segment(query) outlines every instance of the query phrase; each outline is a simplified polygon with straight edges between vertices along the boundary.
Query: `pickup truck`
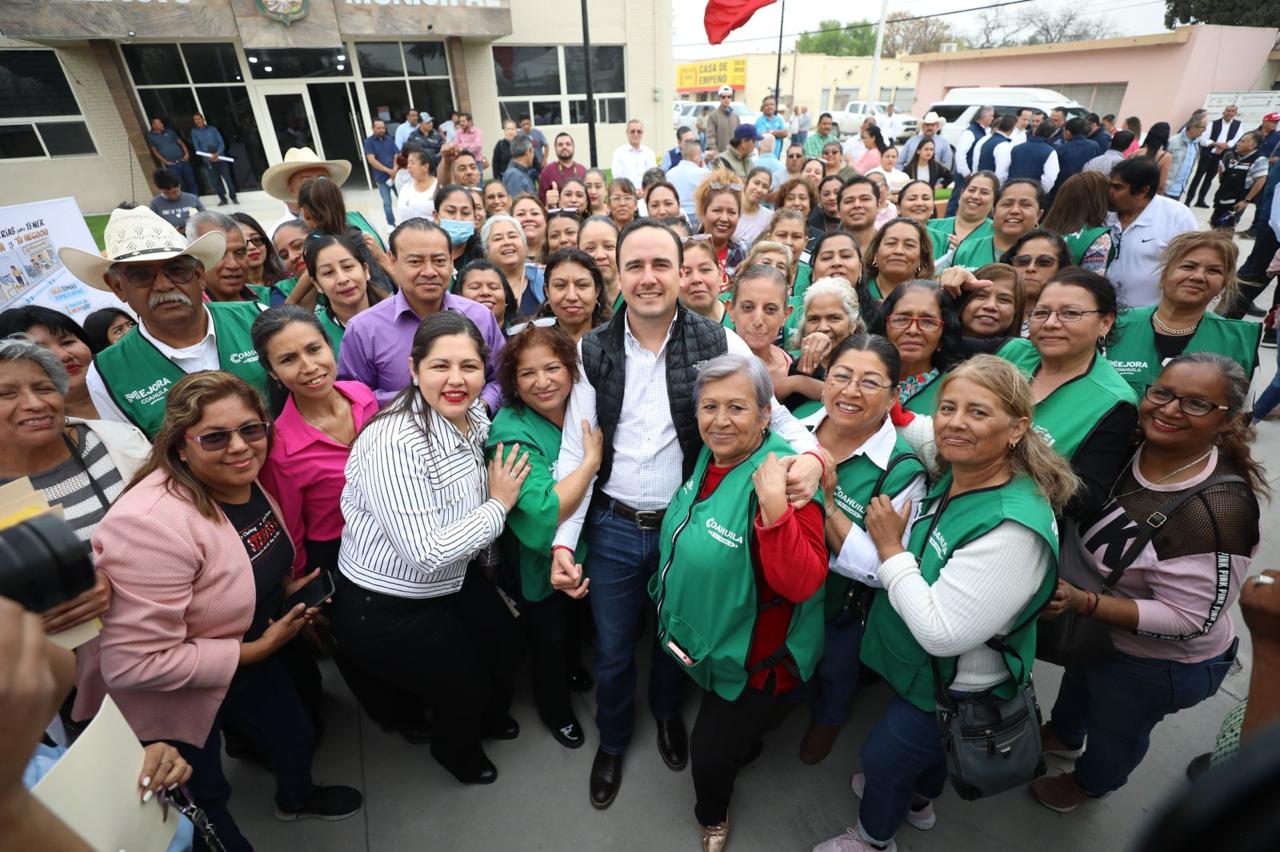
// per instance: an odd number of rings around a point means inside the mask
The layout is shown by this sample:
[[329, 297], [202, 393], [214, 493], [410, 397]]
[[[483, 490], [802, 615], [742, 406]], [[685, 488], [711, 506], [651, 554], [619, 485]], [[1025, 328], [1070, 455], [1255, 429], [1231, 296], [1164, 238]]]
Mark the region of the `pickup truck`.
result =
[[903, 143], [916, 135], [918, 131], [918, 120], [915, 116], [899, 112], [892, 117], [895, 131], [891, 139], [885, 131], [890, 120], [887, 111], [887, 103], [882, 101], [871, 102], [861, 101], [850, 101], [845, 110], [831, 111], [837, 134], [842, 137], [858, 134], [864, 120], [870, 116], [875, 116], [877, 125], [885, 135], [885, 141], [891, 144]]

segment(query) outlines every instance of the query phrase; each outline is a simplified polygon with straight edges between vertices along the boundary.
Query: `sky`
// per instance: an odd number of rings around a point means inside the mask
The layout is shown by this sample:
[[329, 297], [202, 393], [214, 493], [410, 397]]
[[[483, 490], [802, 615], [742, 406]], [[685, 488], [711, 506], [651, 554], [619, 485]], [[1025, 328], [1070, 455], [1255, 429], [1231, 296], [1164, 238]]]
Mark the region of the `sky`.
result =
[[[678, 61], [753, 52], [772, 52], [776, 51], [781, 5], [777, 3], [759, 10], [747, 25], [733, 32], [725, 42], [717, 46], [708, 45], [703, 23], [705, 0], [674, 0], [673, 5], [673, 34], [674, 56]], [[1163, 32], [1164, 0], [1034, 0], [1048, 8], [1078, 7], [1091, 16], [1104, 17], [1111, 21], [1118, 35], [1135, 35]], [[786, 0], [783, 47], [784, 52], [792, 49], [795, 33], [816, 28], [820, 20], [836, 18], [844, 22], [861, 18], [875, 20], [879, 18], [879, 5], [872, 0], [857, 2], [833, 3], [829, 0]], [[992, 0], [888, 0], [888, 13], [903, 11], [916, 15], [935, 14], [983, 5]], [[945, 18], [962, 32], [971, 27], [977, 13], [970, 12]], [[1016, 6], [1006, 10], [1012, 15], [1021, 8]]]

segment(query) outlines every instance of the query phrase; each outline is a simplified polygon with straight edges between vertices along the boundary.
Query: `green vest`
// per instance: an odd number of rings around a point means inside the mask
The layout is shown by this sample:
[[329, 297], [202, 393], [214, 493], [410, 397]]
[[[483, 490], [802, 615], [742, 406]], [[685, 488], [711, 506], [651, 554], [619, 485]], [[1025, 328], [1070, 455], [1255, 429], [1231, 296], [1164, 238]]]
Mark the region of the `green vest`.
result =
[[347, 223], [363, 232], [372, 236], [379, 246], [385, 250], [385, 244], [375, 228], [372, 226], [362, 214], [356, 211], [348, 210], [346, 217]]
[[959, 267], [974, 270], [991, 263], [997, 262], [998, 258], [993, 236], [989, 235], [976, 239], [972, 239], [970, 234], [956, 249], [955, 254], [951, 263], [951, 267]]
[[[1106, 356], [1119, 374], [1140, 397], [1145, 392], [1145, 388], [1156, 380], [1163, 367], [1157, 349], [1152, 318], [1156, 309], [1155, 305], [1123, 311], [1117, 322], [1116, 343], [1107, 347]], [[1257, 354], [1262, 332], [1262, 324], [1224, 318], [1212, 312], [1206, 312], [1198, 327], [1187, 343], [1184, 353], [1213, 352], [1230, 357], [1241, 365], [1247, 376], [1252, 376], [1257, 366]]]
[[[553, 469], [560, 452], [562, 432], [552, 423], [526, 406], [520, 409], [508, 405], [500, 409], [493, 419], [486, 443], [489, 458], [495, 456], [498, 442], [504, 443], [504, 453], [518, 442], [521, 453], [528, 452], [531, 469], [522, 486], [519, 499], [507, 518], [500, 542], [504, 564], [519, 567], [523, 597], [530, 601], [542, 601], [555, 592], [550, 583], [551, 549], [557, 526], [559, 501], [554, 492], [555, 481]], [[580, 540], [575, 555], [576, 562], [585, 563], [586, 545], [584, 535]]]
[[[168, 390], [187, 374], [166, 357], [145, 337], [135, 329], [96, 356], [94, 364], [113, 403], [152, 440], [162, 424]], [[212, 319], [221, 370], [233, 373], [246, 381], [266, 398], [268, 394], [268, 379], [251, 342], [250, 329], [254, 319], [262, 312], [256, 302], [205, 303]]]
[[[1080, 265], [1088, 249], [1101, 236], [1110, 230], [1106, 226], [1086, 227], [1072, 233], [1062, 236], [1067, 245], [1074, 265]], [[1107, 258], [1108, 266], [1116, 255], [1117, 250], [1115, 241], [1113, 239]]]
[[[898, 436], [887, 469], [883, 470], [864, 454], [856, 455], [837, 465], [837, 481], [834, 499], [837, 507], [858, 527], [864, 529], [866, 507], [872, 498], [882, 493], [894, 497], [908, 487], [915, 478], [924, 474], [924, 467], [902, 437]], [[825, 614], [828, 621], [839, 614], [856, 585], [855, 580], [830, 571], [825, 586]]]
[[[1001, 486], [968, 492], [949, 498], [950, 473], [932, 488], [912, 529], [908, 549], [916, 557], [922, 577], [931, 586], [937, 581], [952, 553], [989, 532], [1005, 520], [1013, 520], [1041, 536], [1050, 548], [1053, 560], [1037, 592], [1019, 614], [1014, 631], [1003, 638], [1005, 662], [1011, 677], [992, 691], [1001, 698], [1010, 698], [1030, 674], [1035, 657], [1036, 615], [1053, 594], [1057, 577], [1058, 535], [1052, 509], [1028, 476], [1020, 475]], [[930, 658], [891, 603], [887, 591], [880, 589], [871, 608], [860, 650], [861, 660], [884, 677], [899, 696], [928, 713], [936, 708], [936, 695]], [[955, 678], [956, 658], [937, 658], [947, 685]]]
[[[929, 220], [925, 225], [930, 237], [935, 261], [950, 251], [949, 236], [955, 233], [955, 226], [956, 216]], [[992, 220], [988, 218], [966, 236], [956, 250], [972, 241], [991, 236], [993, 229]]]
[[345, 325], [340, 323], [327, 306], [318, 302], [314, 310], [316, 316], [324, 330], [333, 347], [335, 356], [339, 355], [341, 344], [345, 331]]
[[912, 413], [932, 416], [936, 408], [938, 395], [943, 382], [947, 374], [940, 370], [938, 374], [925, 386], [907, 401], [903, 407]]
[[[1095, 355], [1088, 372], [1062, 385], [1034, 407], [1033, 428], [1052, 448], [1069, 461], [1103, 418], [1118, 406], [1126, 404], [1136, 407], [1137, 397], [1105, 357]], [[1014, 338], [1003, 345], [996, 354], [1013, 364], [1030, 380], [1041, 365], [1041, 356], [1028, 339]]]
[[797, 270], [788, 304], [792, 307], [792, 311], [784, 323], [782, 333], [783, 339], [787, 340], [793, 330], [799, 326], [800, 319], [802, 312], [804, 295], [812, 281], [812, 268], [809, 264], [801, 262], [797, 265]]
[[[770, 452], [780, 457], [795, 454], [786, 441], [771, 433], [751, 456], [730, 471], [707, 499], [696, 499], [712, 456], [707, 448], [701, 450], [692, 476], [675, 494], [665, 514], [660, 535], [659, 571], [649, 580], [649, 593], [657, 605], [659, 642], [699, 686], [731, 702], [741, 695], [749, 679], [746, 663], [761, 606], [751, 552], [752, 529], [757, 507], [751, 477]], [[810, 598], [794, 607], [784, 651], [802, 679], [809, 680], [824, 646], [823, 597], [821, 589]], [[674, 643], [693, 663], [684, 663], [668, 643]]]
[[[285, 302], [297, 285], [297, 278], [283, 279], [272, 286], [251, 284], [247, 285], [254, 294], [257, 301], [265, 307], [271, 307]], [[274, 293], [276, 297], [276, 301], [271, 300]]]

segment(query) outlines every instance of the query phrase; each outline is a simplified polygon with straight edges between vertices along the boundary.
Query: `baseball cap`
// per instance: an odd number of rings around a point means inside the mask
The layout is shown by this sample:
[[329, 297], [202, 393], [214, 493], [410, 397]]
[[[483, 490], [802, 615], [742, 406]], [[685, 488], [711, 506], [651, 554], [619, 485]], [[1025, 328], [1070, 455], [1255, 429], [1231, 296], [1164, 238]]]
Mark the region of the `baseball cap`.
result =
[[740, 124], [735, 129], [733, 139], [735, 143], [745, 139], [756, 140], [761, 139], [754, 124]]
[[724, 85], [719, 88], [718, 92], [718, 96], [728, 96], [732, 97], [733, 93], [732, 87], [728, 85]]
[[1272, 112], [1264, 115], [1262, 121], [1267, 122], [1271, 122], [1280, 123], [1280, 112]]

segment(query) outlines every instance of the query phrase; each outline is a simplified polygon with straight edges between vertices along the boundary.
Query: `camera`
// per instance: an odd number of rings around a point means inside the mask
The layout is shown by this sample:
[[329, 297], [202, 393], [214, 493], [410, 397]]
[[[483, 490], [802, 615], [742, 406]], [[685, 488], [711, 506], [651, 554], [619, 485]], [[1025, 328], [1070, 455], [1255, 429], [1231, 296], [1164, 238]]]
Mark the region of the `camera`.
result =
[[42, 514], [0, 531], [0, 596], [17, 602], [30, 612], [41, 613], [72, 599], [91, 588], [96, 581], [89, 552], [67, 523], [54, 514]]

